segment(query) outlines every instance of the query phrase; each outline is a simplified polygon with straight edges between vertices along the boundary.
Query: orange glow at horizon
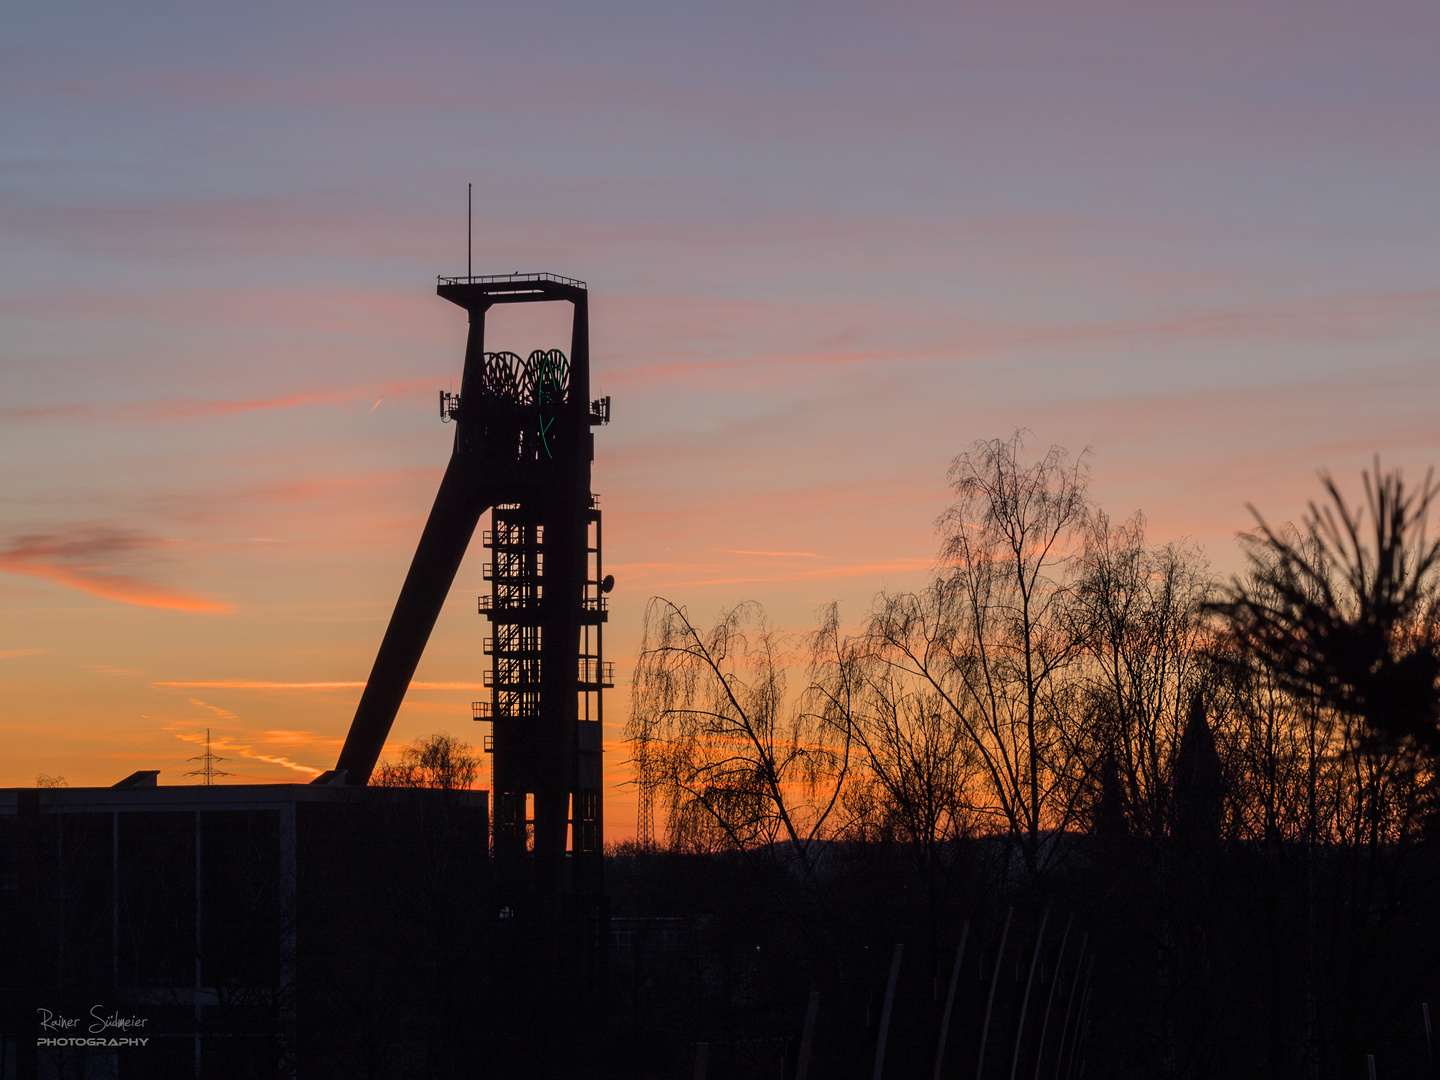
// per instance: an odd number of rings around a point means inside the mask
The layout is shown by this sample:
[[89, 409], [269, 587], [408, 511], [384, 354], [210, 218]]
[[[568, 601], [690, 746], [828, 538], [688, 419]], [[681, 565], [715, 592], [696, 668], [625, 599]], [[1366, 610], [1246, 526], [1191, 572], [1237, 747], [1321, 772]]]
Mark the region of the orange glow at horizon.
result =
[[[211, 5], [176, 18], [84, 1], [30, 6], [7, 26], [0, 113], [7, 135], [0, 268], [0, 786], [33, 784], [37, 773], [103, 785], [144, 767], [175, 783], [207, 724], [246, 782], [288, 782], [333, 767], [454, 446], [435, 394], [460, 391], [469, 326], [463, 310], [435, 296], [436, 276], [464, 270], [468, 183], [474, 183], [475, 273], [545, 270], [589, 281], [591, 396], [613, 396], [613, 423], [592, 429], [606, 571], [615, 577], [603, 642], [618, 685], [604, 696], [607, 839], [633, 832], [636, 801], [622, 738], [647, 602], [660, 595], [704, 625], [742, 600], [761, 602], [776, 629], [801, 635], [830, 601], [857, 628], [881, 591], [916, 589], [934, 573], [950, 462], [977, 441], [1033, 430], [1030, 450], [1091, 448], [1091, 494], [1115, 523], [1143, 510], [1150, 540], [1196, 544], [1221, 579], [1243, 566], [1233, 536], [1254, 526], [1250, 502], [1274, 525], [1302, 518], [1323, 466], [1351, 492], [1376, 451], [1416, 480], [1440, 457], [1440, 204], [1434, 199], [1440, 11], [1420, 5], [1080, 3], [1041, 17], [1024, 5], [711, 5], [575, 5], [517, 5], [498, 23], [484, 5], [368, 5], [336, 35], [336, 5]], [[479, 746], [490, 727], [472, 717], [486, 668], [481, 537], [476, 534], [395, 720], [386, 753], [442, 730]], [[485, 316], [487, 349], [569, 348], [567, 321], [499, 304]]]
[[[365, 686], [365, 682], [355, 681], [275, 682], [248, 680], [215, 680], [211, 681], [154, 681], [151, 685], [160, 687], [247, 689], [305, 689], [360, 688]], [[476, 682], [450, 682], [412, 681], [407, 686], [413, 690], [472, 690], [485, 689], [485, 684]]]

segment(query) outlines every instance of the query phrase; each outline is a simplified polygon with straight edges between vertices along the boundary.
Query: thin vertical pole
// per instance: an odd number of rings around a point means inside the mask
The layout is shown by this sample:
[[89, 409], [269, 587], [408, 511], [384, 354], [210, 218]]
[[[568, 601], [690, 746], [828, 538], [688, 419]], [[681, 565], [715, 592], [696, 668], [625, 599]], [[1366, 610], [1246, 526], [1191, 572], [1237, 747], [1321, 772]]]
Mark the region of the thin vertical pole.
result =
[[467, 183], [467, 277], [473, 281], [473, 183]]
[[1374, 1054], [1367, 1054], [1367, 1060], [1368, 1080], [1377, 1080], [1377, 1076], [1376, 1069]]
[[873, 1080], [882, 1080], [884, 1057], [894, 998], [903, 951], [903, 944], [897, 943], [894, 950], [880, 1026], [873, 1071]]
[[1018, 1061], [1028, 1007], [1028, 1003], [1037, 964], [1043, 944], [1043, 937], [1048, 920], [1049, 911], [1047, 908], [1043, 913], [1030, 966], [1015, 1039], [1010, 1080], [1015, 1080], [1018, 1067]]
[[1013, 916], [1013, 907], [1007, 910], [1007, 916], [996, 957], [979, 1047], [976, 1080], [982, 1080], [985, 1048], [988, 1035], [988, 1028], [991, 1017], [996, 989], [1000, 973], [1004, 950]]
[[701, 1042], [696, 1044], [696, 1054], [694, 1072], [694, 1080], [706, 1080], [709, 1046], [709, 1042]]
[[957, 950], [942, 1017], [937, 1047], [933, 1076], [933, 1080], [940, 1080], [943, 1061], [948, 1035], [948, 1029], [970, 926], [967, 919], [963, 924], [961, 937]]
[[820, 995], [818, 991], [811, 991], [810, 993], [800, 1047], [795, 1080], [806, 1080], [807, 1076]]
[[1075, 973], [1069, 998], [1067, 1004], [1065, 1022], [1062, 1032], [1061, 1042], [1057, 1054], [1057, 1060], [1055, 1074], [1055, 1080], [1059, 1080], [1063, 1063], [1066, 1043], [1069, 1032], [1071, 1012], [1075, 1005], [1075, 1000], [1079, 990], [1080, 975], [1088, 941], [1088, 931], [1082, 938], [1080, 949], [1077, 956]]
[[195, 918], [194, 938], [195, 956], [194, 967], [195, 985], [193, 1001], [193, 1011], [195, 1023], [194, 1050], [194, 1073], [197, 1080], [201, 1079], [202, 1055], [201, 1022], [202, 1014], [201, 996], [202, 978], [202, 859], [202, 812], [196, 809], [194, 816]]
[[1067, 918], [1067, 922], [1051, 981], [1038, 1049], [1034, 1080], [1039, 1080], [1040, 1071], [1042, 1067], [1044, 1047], [1048, 1030], [1048, 1022], [1052, 1008], [1055, 990], [1060, 980], [1060, 974], [1069, 934], [1073, 920], [1073, 914]]
[[1431, 1076], [1435, 1077], [1435, 1063], [1432, 1032], [1432, 1026], [1428, 1002], [1422, 1002], [1422, 1015], [1424, 1027], [1428, 1062]]
[[297, 889], [297, 802], [287, 800], [280, 808], [279, 838], [281, 903], [283, 915], [280, 966], [279, 1014], [282, 1051], [278, 1074], [279, 1080], [295, 1080], [297, 1048], [296, 1015]]
[[1086, 973], [1084, 989], [1081, 994], [1080, 1003], [1077, 1009], [1075, 1034], [1071, 1044], [1070, 1057], [1066, 1072], [1067, 1077], [1073, 1076], [1075, 1067], [1075, 1060], [1080, 1051], [1084, 1036], [1088, 1027], [1088, 1020], [1086, 1014], [1090, 993], [1090, 977], [1093, 970], [1093, 953], [1086, 964]]
[[113, 984], [117, 989], [120, 985], [119, 974], [119, 844], [118, 811], [112, 811], [112, 976]]

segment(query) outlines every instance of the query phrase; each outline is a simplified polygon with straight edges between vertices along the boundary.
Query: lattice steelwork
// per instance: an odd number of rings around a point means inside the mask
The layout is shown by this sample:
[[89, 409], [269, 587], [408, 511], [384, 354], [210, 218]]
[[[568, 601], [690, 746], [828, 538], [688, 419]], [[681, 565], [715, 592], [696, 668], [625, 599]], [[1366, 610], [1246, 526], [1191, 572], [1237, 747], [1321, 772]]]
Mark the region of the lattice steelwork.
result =
[[491, 595], [481, 598], [480, 610], [493, 622], [493, 636], [486, 638], [484, 651], [493, 658], [491, 669], [485, 673], [485, 683], [493, 687], [489, 716], [516, 719], [540, 716], [542, 641], [538, 616], [543, 589], [543, 526], [509, 519], [507, 515], [520, 512], [522, 507], [512, 504], [494, 508], [494, 529], [485, 531], [483, 540], [493, 559], [484, 568], [484, 579], [493, 583]]
[[[457, 425], [451, 460], [331, 782], [366, 783], [481, 514], [492, 511], [491, 527], [483, 533], [489, 591], [478, 605], [490, 624], [484, 642], [488, 699], [474, 703], [475, 718], [493, 725], [484, 746], [493, 753], [493, 844], [502, 913], [558, 912], [570, 896], [590, 918], [592, 940], [602, 917], [602, 690], [613, 685], [612, 665], [604, 660], [601, 636], [612, 579], [601, 575], [600, 513], [589, 483], [595, 443], [591, 428], [609, 422], [609, 398], [589, 399], [587, 292], [583, 282], [543, 274], [441, 279], [439, 293], [470, 312], [470, 330], [460, 394], [440, 394], [440, 417]], [[485, 313], [496, 303], [567, 301], [574, 310], [570, 353], [551, 348], [522, 355], [484, 350]]]
[[[492, 661], [483, 681], [491, 690], [490, 701], [475, 702], [475, 719], [492, 721], [495, 733], [486, 740], [486, 749], [500, 755], [496, 771], [496, 855], [513, 858], [533, 850], [534, 834], [528, 792], [508, 790], [506, 760], [511, 754], [523, 753], [534, 723], [540, 716], [544, 651], [539, 617], [545, 590], [545, 536], [543, 526], [530, 521], [523, 504], [506, 504], [493, 509], [493, 528], [483, 532], [483, 543], [491, 558], [483, 570], [492, 592], [479, 597], [479, 611], [493, 626], [482, 647]], [[576, 774], [570, 808], [572, 872], [581, 891], [597, 869], [603, 846], [602, 821], [601, 737], [604, 689], [613, 687], [613, 663], [603, 660], [602, 628], [608, 616], [601, 560], [601, 513], [593, 505], [587, 514], [587, 571], [580, 607], [581, 639], [575, 680], [579, 698], [576, 747]]]

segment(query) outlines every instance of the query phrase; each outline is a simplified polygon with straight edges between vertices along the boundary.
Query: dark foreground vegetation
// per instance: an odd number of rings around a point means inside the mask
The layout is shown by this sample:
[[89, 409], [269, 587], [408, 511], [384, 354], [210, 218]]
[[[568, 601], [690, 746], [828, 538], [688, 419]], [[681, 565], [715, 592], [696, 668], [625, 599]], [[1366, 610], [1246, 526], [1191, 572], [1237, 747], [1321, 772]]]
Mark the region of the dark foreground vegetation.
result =
[[[950, 1077], [1366, 1077], [1370, 1054], [1381, 1077], [1430, 1077], [1421, 1002], [1435, 1000], [1437, 952], [1434, 854], [1418, 842], [1410, 850], [1230, 841], [1191, 846], [1073, 836], [1060, 840], [1044, 873], [1032, 875], [1003, 841], [956, 841], [942, 845], [934, 875], [903, 843], [825, 844], [810, 881], [766, 857], [641, 851], [615, 857], [610, 868], [616, 911], [614, 1037], [634, 1076], [692, 1076], [698, 1042], [707, 1042], [711, 1076], [795, 1077], [809, 992], [820, 991], [809, 1076], [871, 1078], [894, 945], [904, 944], [884, 1063], [887, 1077], [931, 1077], [957, 946], [966, 935], [942, 1075]], [[983, 1038], [986, 1067], [977, 1068]]]
[[[1368, 1078], [1435, 1076], [1427, 1008], [1440, 994], [1440, 803], [1437, 799], [1437, 544], [1424, 535], [1433, 486], [1408, 491], [1397, 473], [1366, 475], [1364, 502], [1352, 507], [1332, 481], [1301, 525], [1247, 535], [1248, 572], [1221, 585], [1193, 546], [1149, 543], [1140, 516], [1117, 526], [1086, 498], [1086, 466], [1057, 448], [1030, 464], [1020, 436], [978, 444], [951, 469], [956, 502], [941, 519], [942, 555], [932, 582], [918, 592], [880, 594], [860, 629], [846, 634], [834, 609], [801, 641], [772, 629], [756, 605], [738, 606], [706, 628], [669, 601], [653, 601], [636, 678], [630, 736], [642, 798], [641, 844], [613, 861], [614, 904], [649, 932], [625, 1001], [657, 1075], [692, 1075], [696, 1042], [708, 1040], [716, 1075], [795, 1076], [809, 992], [820, 991], [809, 1075], [872, 1077], [883, 1031], [885, 1076]], [[958, 947], [965, 941], [941, 1071], [935, 1061]], [[903, 945], [889, 1031], [881, 1018], [896, 945]]]

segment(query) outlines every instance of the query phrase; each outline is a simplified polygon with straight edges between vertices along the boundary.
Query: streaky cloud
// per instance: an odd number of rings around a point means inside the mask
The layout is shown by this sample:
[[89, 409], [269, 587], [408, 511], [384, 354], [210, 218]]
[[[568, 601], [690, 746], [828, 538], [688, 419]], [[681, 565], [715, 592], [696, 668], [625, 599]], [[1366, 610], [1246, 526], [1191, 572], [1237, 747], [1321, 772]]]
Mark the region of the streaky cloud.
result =
[[[64, 416], [71, 419], [80, 418], [88, 422], [107, 421], [119, 423], [152, 422], [159, 420], [182, 420], [217, 417], [264, 410], [293, 408], [317, 405], [341, 405], [368, 399], [374, 391], [373, 387], [332, 387], [254, 398], [214, 398], [208, 399], [178, 398], [115, 404], [64, 404], [0, 408], [0, 418], [13, 420], [42, 419]], [[412, 389], [408, 384], [394, 384], [386, 387], [380, 398]], [[370, 411], [380, 404], [377, 399]]]
[[116, 572], [109, 564], [157, 551], [172, 542], [164, 538], [105, 528], [79, 528], [63, 534], [36, 534], [19, 537], [0, 553], [0, 571], [46, 579], [101, 598], [128, 605], [205, 613], [224, 613], [233, 610], [229, 604], [199, 596], [128, 573]]
[[[263, 690], [289, 690], [361, 688], [367, 685], [361, 681], [323, 681], [291, 682], [233, 679], [229, 680], [189, 681], [155, 681], [150, 684], [158, 687]], [[484, 683], [468, 682], [411, 681], [408, 689], [419, 690], [475, 690], [484, 688]]]

